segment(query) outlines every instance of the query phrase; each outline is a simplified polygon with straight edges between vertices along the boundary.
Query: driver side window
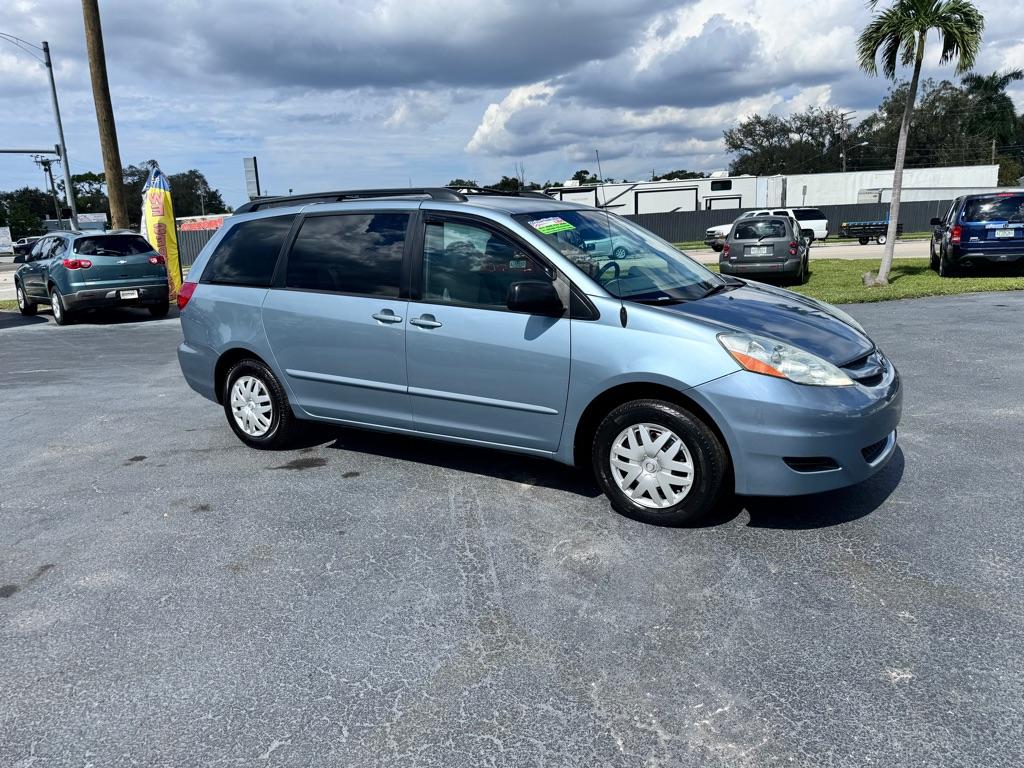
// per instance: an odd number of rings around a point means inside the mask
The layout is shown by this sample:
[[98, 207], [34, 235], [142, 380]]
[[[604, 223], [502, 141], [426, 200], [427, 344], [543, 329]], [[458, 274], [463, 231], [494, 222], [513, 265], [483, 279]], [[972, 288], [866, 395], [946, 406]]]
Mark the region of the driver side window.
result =
[[438, 303], [482, 307], [492, 309], [505, 309], [510, 286], [515, 282], [535, 280], [551, 280], [547, 270], [508, 238], [479, 226], [454, 221], [427, 222], [423, 252], [423, 301]]
[[45, 257], [44, 254], [49, 250], [53, 243], [53, 238], [45, 237], [36, 242], [29, 255], [28, 261], [38, 261]]

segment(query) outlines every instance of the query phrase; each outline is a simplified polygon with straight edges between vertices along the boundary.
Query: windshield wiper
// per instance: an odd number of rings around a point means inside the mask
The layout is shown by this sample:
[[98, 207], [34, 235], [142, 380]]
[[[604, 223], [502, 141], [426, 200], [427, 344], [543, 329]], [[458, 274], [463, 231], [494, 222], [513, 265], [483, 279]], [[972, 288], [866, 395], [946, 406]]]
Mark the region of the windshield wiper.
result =
[[723, 291], [728, 290], [738, 286], [727, 282], [723, 282], [711, 287], [701, 298], [706, 298]]
[[666, 296], [649, 299], [630, 299], [633, 301], [640, 304], [649, 305], [661, 305], [659, 306], [685, 303], [689, 300], [685, 299]]

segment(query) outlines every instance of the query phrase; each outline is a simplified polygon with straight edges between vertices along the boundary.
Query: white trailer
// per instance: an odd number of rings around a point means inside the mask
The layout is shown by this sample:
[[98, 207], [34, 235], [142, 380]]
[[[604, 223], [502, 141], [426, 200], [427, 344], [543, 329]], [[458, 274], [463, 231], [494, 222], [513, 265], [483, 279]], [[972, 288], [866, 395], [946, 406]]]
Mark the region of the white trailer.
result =
[[545, 191], [556, 199], [603, 207], [623, 215], [672, 212], [690, 212], [704, 210], [737, 209], [756, 206], [758, 193], [758, 178], [751, 176], [740, 176], [645, 182], [615, 183], [584, 186], [568, 186], [550, 188]]
[[[816, 206], [865, 202], [890, 202], [894, 170], [876, 171], [856, 171], [844, 173], [802, 174], [786, 176], [785, 206]], [[984, 165], [905, 169], [903, 179], [903, 201], [950, 199], [962, 194], [990, 191], [998, 187], [998, 165]]]

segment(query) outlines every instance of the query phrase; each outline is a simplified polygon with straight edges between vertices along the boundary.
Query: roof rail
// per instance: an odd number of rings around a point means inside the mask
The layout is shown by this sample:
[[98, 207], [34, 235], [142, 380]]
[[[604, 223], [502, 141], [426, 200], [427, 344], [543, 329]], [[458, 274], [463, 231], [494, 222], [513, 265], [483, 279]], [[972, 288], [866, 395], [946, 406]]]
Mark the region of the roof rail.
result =
[[431, 199], [450, 202], [464, 202], [466, 197], [449, 188], [439, 187], [429, 187], [413, 188], [402, 188], [345, 190], [272, 197], [259, 197], [243, 204], [235, 209], [234, 213], [239, 214], [279, 207], [308, 203], [317, 203], [340, 202], [347, 200], [399, 197], [427, 197]]
[[491, 187], [471, 186], [452, 186], [446, 188], [458, 193], [467, 194], [530, 197], [551, 199], [549, 195], [537, 190], [528, 190], [524, 189], [514, 190], [508, 190]]

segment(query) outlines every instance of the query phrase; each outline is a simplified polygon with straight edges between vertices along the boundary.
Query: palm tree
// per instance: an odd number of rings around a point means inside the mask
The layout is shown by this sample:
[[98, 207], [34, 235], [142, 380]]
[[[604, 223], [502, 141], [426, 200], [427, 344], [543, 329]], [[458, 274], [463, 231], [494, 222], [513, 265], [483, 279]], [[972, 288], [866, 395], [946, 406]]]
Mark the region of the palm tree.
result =
[[994, 72], [988, 75], [982, 75], [970, 72], [961, 77], [961, 82], [971, 102], [970, 116], [977, 118], [972, 134], [1005, 142], [1012, 140], [1017, 130], [1018, 117], [1013, 99], [1006, 92], [1006, 88], [1014, 82], [1024, 80], [1024, 69], [1014, 69], [1004, 73]]
[[[859, 36], [857, 48], [860, 67], [869, 74], [877, 75], [879, 54], [883, 73], [889, 80], [895, 80], [898, 63], [914, 67], [898, 138], [887, 239], [884, 253], [877, 276], [865, 275], [865, 284], [887, 285], [892, 263], [900, 206], [903, 173], [910, 122], [916, 97], [925, 50], [926, 38], [930, 32], [937, 32], [942, 42], [941, 65], [956, 60], [956, 74], [963, 74], [972, 69], [982, 41], [984, 17], [971, 0], [894, 0], [892, 5], [875, 15]], [[878, 0], [867, 0], [872, 11], [877, 7]]]

